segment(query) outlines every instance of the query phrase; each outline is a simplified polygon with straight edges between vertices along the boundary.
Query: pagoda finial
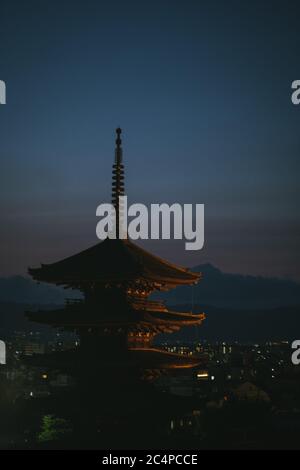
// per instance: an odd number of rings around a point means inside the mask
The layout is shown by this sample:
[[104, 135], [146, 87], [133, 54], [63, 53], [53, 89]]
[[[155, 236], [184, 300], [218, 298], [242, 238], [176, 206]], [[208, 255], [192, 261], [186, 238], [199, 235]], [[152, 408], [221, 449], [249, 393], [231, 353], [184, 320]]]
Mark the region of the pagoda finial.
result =
[[124, 195], [124, 166], [122, 162], [122, 150], [121, 143], [122, 145], [121, 136], [122, 131], [120, 127], [116, 128], [116, 133], [117, 137], [116, 140], [115, 157], [115, 161], [113, 165], [112, 188], [112, 204], [114, 205], [116, 213], [116, 235], [119, 239], [119, 215], [123, 216], [122, 215], [122, 207], [120, 207], [119, 197]]
[[115, 159], [115, 163], [122, 163], [122, 146], [121, 148], [122, 141], [120, 136], [121, 136], [122, 131], [120, 127], [119, 126], [116, 130], [117, 137], [116, 140]]

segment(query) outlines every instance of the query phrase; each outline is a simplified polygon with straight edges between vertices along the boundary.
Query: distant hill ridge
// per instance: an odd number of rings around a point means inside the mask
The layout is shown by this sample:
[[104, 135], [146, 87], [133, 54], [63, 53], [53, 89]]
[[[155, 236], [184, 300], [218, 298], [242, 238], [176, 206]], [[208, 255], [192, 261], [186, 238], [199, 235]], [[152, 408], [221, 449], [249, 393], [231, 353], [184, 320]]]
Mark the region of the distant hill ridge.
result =
[[38, 283], [30, 279], [17, 275], [19, 276], [3, 277], [0, 278], [0, 302], [28, 303], [41, 304], [63, 304], [66, 297], [77, 297], [81, 294], [76, 293], [72, 290], [67, 290], [48, 284]]
[[277, 278], [269, 278], [257, 276], [225, 273], [211, 264], [204, 264], [191, 268], [195, 271], [203, 273], [203, 279], [199, 282], [197, 286], [184, 287], [180, 287], [172, 291], [160, 294], [168, 303], [177, 304], [204, 304], [224, 308], [275, 308], [283, 306], [295, 306], [300, 305], [300, 284], [294, 281]]
[[[180, 287], [169, 292], [156, 294], [161, 298], [165, 299], [168, 304], [178, 305], [183, 304], [202, 304], [225, 308], [275, 308], [283, 306], [295, 306], [300, 305], [300, 284], [296, 282], [282, 279], [225, 273], [211, 264], [204, 264], [191, 268], [195, 271], [203, 273], [203, 278], [197, 286]], [[80, 296], [78, 292], [61, 288], [48, 284], [38, 284], [30, 279], [22, 276], [0, 277], [0, 302], [51, 304], [62, 304], [66, 297], [74, 298]]]
[[[210, 264], [203, 264], [192, 269], [203, 273], [203, 278], [197, 286], [181, 287], [165, 293], [158, 293], [156, 297], [163, 298], [174, 310], [199, 312], [204, 311], [208, 317], [200, 328], [183, 329], [177, 336], [182, 340], [192, 340], [204, 338], [209, 340], [244, 341], [255, 341], [277, 339], [285, 339], [292, 340], [300, 329], [300, 284], [292, 281], [225, 273]], [[50, 309], [63, 304], [66, 297], [78, 297], [81, 293], [71, 290], [65, 290], [49, 284], [38, 284], [30, 279], [20, 276], [13, 276], [8, 278], [0, 278], [0, 338], [7, 332], [15, 330], [40, 331], [52, 331], [45, 327], [28, 321], [24, 315], [24, 311], [39, 308]], [[176, 339], [175, 333], [172, 338]]]

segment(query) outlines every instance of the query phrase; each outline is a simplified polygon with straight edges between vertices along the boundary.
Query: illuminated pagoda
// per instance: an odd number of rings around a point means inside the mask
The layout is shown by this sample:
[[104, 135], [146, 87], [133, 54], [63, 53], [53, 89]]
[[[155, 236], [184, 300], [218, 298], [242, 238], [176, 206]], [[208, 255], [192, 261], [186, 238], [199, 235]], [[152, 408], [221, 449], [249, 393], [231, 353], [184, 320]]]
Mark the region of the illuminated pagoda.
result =
[[[83, 299], [68, 301], [63, 309], [52, 311], [27, 313], [30, 320], [77, 332], [80, 338], [80, 349], [85, 353], [97, 354], [97, 364], [104, 367], [122, 364], [128, 366], [132, 365], [147, 369], [160, 369], [193, 367], [199, 363], [199, 358], [169, 353], [150, 346], [154, 338], [158, 333], [171, 333], [179, 330], [184, 326], [200, 325], [204, 318], [204, 314], [180, 313], [168, 310], [162, 302], [148, 299], [149, 295], [156, 290], [168, 290], [178, 286], [191, 285], [198, 282], [200, 275], [170, 263], [146, 251], [127, 239], [108, 239], [75, 255], [52, 264], [43, 265], [39, 268], [30, 268], [29, 272], [35, 280], [82, 291]], [[122, 162], [121, 129], [117, 129], [115, 160], [113, 167], [112, 202], [116, 210], [117, 233], [119, 233], [119, 196], [124, 195], [124, 167]]]
[[[152, 377], [167, 369], [179, 369], [195, 367], [202, 361], [199, 357], [170, 353], [151, 345], [156, 334], [177, 332], [183, 327], [200, 325], [204, 318], [204, 314], [181, 313], [169, 310], [162, 302], [148, 299], [152, 292], [167, 290], [180, 286], [197, 284], [201, 275], [170, 263], [146, 251], [128, 239], [107, 239], [79, 253], [52, 264], [43, 264], [38, 268], [30, 268], [29, 273], [36, 281], [51, 283], [82, 292], [82, 298], [77, 300], [68, 300], [63, 308], [52, 311], [40, 311], [27, 313], [28, 318], [33, 321], [76, 332], [80, 339], [80, 346], [72, 351], [49, 354], [49, 363], [57, 361], [61, 367], [70, 370], [78, 367], [91, 377], [105, 374], [106, 378], [132, 375]], [[121, 131], [118, 127], [113, 168], [112, 201], [116, 211], [116, 221], [117, 235], [119, 231], [119, 197], [124, 195], [124, 167], [122, 162]]]

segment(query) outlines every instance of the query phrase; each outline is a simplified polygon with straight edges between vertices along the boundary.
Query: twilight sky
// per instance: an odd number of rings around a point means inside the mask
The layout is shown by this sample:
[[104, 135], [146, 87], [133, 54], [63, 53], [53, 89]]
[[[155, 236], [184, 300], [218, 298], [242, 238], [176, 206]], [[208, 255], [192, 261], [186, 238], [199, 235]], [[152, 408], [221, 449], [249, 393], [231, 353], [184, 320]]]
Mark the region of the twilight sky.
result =
[[198, 252], [185, 252], [183, 244], [172, 242], [146, 242], [145, 247], [174, 261], [191, 266], [209, 261], [226, 271], [300, 279], [300, 221], [299, 217], [300, 107], [291, 103], [291, 82], [300, 78], [299, 1], [270, 1], [154, 0], [150, 1], [52, 0], [0, 0], [0, 79], [6, 81], [8, 104], [0, 106], [0, 180], [1, 188], [0, 275], [25, 274], [28, 265], [55, 261], [97, 242], [95, 231], [97, 220], [95, 213], [98, 204], [110, 201], [111, 165], [113, 160], [115, 127], [122, 126], [127, 193], [130, 202], [205, 203], [205, 248]]

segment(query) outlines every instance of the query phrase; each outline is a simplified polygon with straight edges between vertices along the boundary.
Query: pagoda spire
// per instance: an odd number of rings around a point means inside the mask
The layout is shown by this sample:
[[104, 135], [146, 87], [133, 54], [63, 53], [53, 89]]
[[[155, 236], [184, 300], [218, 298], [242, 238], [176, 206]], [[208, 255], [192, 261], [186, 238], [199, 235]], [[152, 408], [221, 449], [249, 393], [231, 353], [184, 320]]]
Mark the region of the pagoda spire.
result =
[[118, 239], [120, 235], [120, 226], [119, 228], [120, 217], [122, 217], [122, 209], [124, 209], [120, 205], [119, 197], [124, 195], [124, 166], [122, 162], [122, 142], [121, 137], [122, 130], [118, 127], [116, 130], [116, 137], [115, 160], [113, 166], [112, 175], [112, 203], [115, 208], [116, 216], [116, 235]]

